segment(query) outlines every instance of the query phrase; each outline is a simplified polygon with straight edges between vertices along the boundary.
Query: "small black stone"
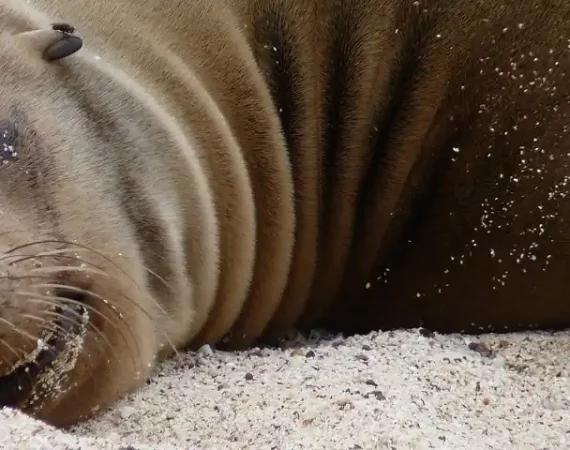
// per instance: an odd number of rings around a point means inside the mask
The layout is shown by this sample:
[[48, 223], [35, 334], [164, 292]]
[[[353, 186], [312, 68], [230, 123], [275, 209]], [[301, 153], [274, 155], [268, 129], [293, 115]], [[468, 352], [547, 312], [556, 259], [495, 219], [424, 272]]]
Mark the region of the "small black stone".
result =
[[381, 401], [386, 400], [386, 398], [384, 394], [380, 391], [374, 391], [373, 390], [372, 395], [374, 395], [377, 400]]
[[431, 338], [435, 336], [435, 333], [432, 331], [426, 328], [420, 328], [419, 331], [419, 333], [423, 336], [427, 338]]

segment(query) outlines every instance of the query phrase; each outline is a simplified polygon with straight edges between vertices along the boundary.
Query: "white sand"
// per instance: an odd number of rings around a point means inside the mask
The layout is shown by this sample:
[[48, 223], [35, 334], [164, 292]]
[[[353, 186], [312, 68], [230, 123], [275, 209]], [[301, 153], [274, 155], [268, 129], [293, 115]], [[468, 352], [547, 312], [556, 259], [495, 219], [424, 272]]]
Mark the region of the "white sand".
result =
[[242, 353], [224, 353], [205, 349], [185, 356], [184, 365], [177, 360], [162, 365], [149, 385], [123, 401], [112, 410], [70, 432], [62, 433], [15, 412], [3, 409], [0, 419], [0, 449], [124, 449], [248, 449], [263, 450], [310, 449], [345, 450], [368, 449], [565, 449], [570, 448], [570, 333], [546, 334], [530, 333], [482, 337], [484, 344], [470, 350], [467, 344], [482, 340], [464, 336], [423, 336], [415, 330], [348, 338], [292, 340], [281, 349], [257, 349]]

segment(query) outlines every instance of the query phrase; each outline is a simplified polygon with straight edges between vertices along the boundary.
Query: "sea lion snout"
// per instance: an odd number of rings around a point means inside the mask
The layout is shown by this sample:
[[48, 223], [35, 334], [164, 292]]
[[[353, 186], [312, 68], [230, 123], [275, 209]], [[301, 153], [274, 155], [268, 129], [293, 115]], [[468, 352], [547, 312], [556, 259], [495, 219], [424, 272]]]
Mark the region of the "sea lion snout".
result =
[[[0, 232], [0, 406], [16, 407], [58, 425], [68, 423], [70, 416], [77, 418], [88, 416], [105, 404], [119, 386], [111, 380], [112, 374], [118, 371], [126, 373], [130, 379], [145, 381], [152, 357], [140, 347], [142, 327], [132, 316], [137, 313], [147, 321], [149, 312], [143, 305], [133, 310], [134, 299], [141, 296], [139, 284], [126, 272], [125, 267], [91, 247], [52, 236], [33, 239], [18, 232]], [[95, 391], [99, 393], [93, 397], [87, 394]], [[96, 371], [98, 378], [92, 376]]]
[[0, 405], [34, 408], [39, 405], [44, 397], [54, 395], [50, 390], [64, 388], [66, 376], [74, 367], [89, 323], [88, 304], [89, 279], [81, 274], [82, 266], [78, 260], [65, 249], [51, 247], [39, 241], [13, 247], [3, 252], [0, 258], [0, 352]]

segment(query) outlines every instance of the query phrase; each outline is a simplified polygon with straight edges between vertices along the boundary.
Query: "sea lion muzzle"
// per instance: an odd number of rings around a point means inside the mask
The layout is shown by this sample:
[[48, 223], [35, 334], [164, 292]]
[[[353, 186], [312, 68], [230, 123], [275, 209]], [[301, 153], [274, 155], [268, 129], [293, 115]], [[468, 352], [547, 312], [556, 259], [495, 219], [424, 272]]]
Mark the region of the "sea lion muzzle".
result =
[[58, 376], [53, 367], [59, 358], [65, 359], [67, 353], [73, 345], [74, 339], [81, 339], [89, 322], [89, 314], [85, 305], [86, 296], [73, 290], [60, 289], [55, 297], [64, 300], [65, 305], [57, 306], [52, 313], [56, 318], [51, 325], [47, 325], [42, 336], [38, 338], [36, 348], [22, 357], [18, 363], [14, 364], [10, 372], [0, 377], [0, 407], [15, 407], [25, 405], [32, 407], [41, 399], [42, 391], [47, 383], [39, 378], [51, 369], [53, 373], [49, 375], [53, 381]]

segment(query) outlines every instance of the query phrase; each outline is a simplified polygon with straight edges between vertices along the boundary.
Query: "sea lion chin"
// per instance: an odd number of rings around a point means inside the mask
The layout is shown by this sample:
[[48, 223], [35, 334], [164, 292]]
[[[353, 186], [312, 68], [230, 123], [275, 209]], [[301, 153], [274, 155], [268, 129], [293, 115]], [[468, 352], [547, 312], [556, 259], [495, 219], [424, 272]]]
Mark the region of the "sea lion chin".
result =
[[0, 401], [57, 426], [70, 425], [112, 405], [149, 378], [156, 363], [177, 350], [213, 343], [231, 350], [278, 337], [293, 327], [325, 326], [343, 332], [423, 326], [439, 332], [474, 332], [570, 326], [568, 200], [570, 92], [568, 47], [570, 4], [563, 2], [472, 2], [465, 0], [402, 2], [390, 0], [319, 1], [195, 0], [191, 2], [159, 2], [155, 0], [33, 0], [0, 0]]

